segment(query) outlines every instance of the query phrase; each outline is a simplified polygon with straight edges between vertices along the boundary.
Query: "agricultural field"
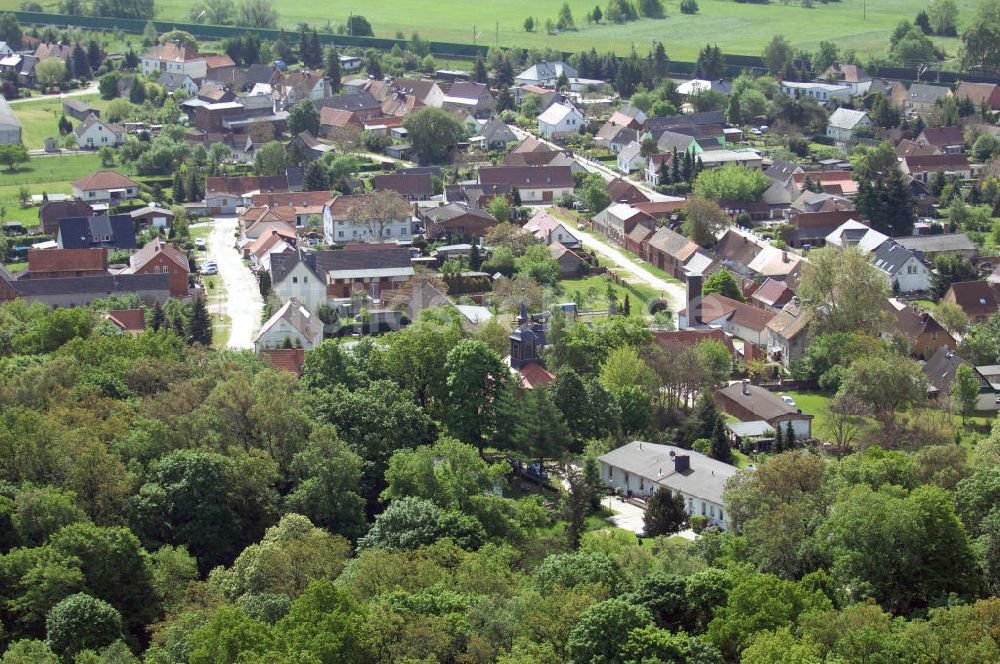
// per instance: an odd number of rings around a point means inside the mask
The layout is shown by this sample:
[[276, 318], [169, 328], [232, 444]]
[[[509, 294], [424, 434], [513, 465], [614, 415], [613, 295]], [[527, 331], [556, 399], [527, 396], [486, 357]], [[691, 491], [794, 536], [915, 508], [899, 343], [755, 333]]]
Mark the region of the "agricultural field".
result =
[[[889, 31], [903, 18], [911, 19], [928, 4], [919, 0], [847, 0], [825, 3], [815, 0], [813, 8], [803, 8], [799, 2], [760, 4], [738, 3], [731, 0], [698, 0], [699, 12], [694, 15], [681, 15], [678, 0], [665, 0], [666, 19], [645, 19], [620, 25], [611, 24], [589, 25], [584, 17], [595, 5], [594, 0], [568, 0], [577, 28], [554, 36], [545, 34], [543, 26], [547, 18], [555, 21], [563, 0], [514, 0], [482, 4], [445, 0], [429, 3], [425, 0], [397, 0], [369, 5], [330, 4], [321, 0], [275, 1], [282, 27], [293, 28], [303, 21], [323, 30], [345, 23], [351, 10], [368, 18], [377, 37], [392, 38], [400, 30], [408, 37], [414, 29], [425, 39], [464, 43], [476, 43], [503, 46], [549, 47], [565, 51], [577, 51], [594, 47], [601, 51], [611, 49], [625, 55], [633, 46], [643, 54], [654, 39], [663, 42], [671, 59], [693, 62], [699, 49], [708, 43], [718, 44], [726, 53], [758, 55], [773, 35], [784, 34], [795, 47], [814, 51], [819, 40], [835, 41], [842, 49], [853, 49], [863, 55], [881, 55], [886, 49]], [[187, 21], [194, 0], [156, 0], [157, 19]], [[958, 0], [960, 29], [970, 19], [977, 4], [976, 0]], [[950, 56], [955, 56], [960, 43], [957, 39], [935, 39]], [[539, 26], [532, 34], [524, 31], [523, 22], [530, 14]], [[17, 9], [21, 0], [0, 0], [0, 8]], [[56, 3], [50, 0], [41, 3], [47, 11], [56, 11]]]

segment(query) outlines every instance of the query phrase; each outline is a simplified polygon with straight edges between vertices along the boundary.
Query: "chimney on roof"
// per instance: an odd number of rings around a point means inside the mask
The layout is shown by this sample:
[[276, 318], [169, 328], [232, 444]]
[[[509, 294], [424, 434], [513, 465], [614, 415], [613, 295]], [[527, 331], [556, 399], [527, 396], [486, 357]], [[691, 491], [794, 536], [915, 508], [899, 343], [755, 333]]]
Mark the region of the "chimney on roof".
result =
[[782, 262], [784, 263], [788, 263], [789, 261], [788, 254], [787, 250], [783, 250], [782, 253]]
[[690, 470], [690, 455], [685, 454], [683, 455], [678, 454], [674, 458], [675, 472], [681, 473]]
[[744, 396], [750, 396], [750, 382], [748, 379], [744, 379], [741, 384], [741, 391]]
[[687, 319], [689, 328], [697, 326], [702, 324], [701, 310], [702, 294], [702, 287], [703, 275], [700, 273], [691, 272], [686, 274], [687, 290]]

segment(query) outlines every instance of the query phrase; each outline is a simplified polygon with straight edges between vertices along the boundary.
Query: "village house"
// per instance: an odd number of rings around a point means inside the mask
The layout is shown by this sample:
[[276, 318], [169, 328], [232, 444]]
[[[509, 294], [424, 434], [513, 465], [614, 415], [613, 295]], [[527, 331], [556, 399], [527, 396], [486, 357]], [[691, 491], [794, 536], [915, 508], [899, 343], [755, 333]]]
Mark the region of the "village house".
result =
[[[410, 213], [390, 219], [378, 219], [362, 220], [351, 212], [364, 203], [364, 193], [356, 195], [340, 195], [328, 200], [323, 209], [323, 224], [326, 241], [330, 244], [343, 244], [368, 241], [381, 242], [395, 242], [401, 240], [411, 240], [413, 233], [413, 222]], [[405, 206], [409, 211], [409, 204]]]
[[626, 126], [613, 124], [609, 121], [603, 125], [595, 136], [595, 142], [600, 146], [610, 150], [616, 154], [620, 153], [625, 147], [639, 140], [640, 136], [639, 132], [635, 129]]
[[517, 140], [515, 135], [508, 125], [501, 120], [497, 119], [491, 119], [482, 125], [479, 130], [478, 134], [483, 140], [483, 147], [487, 150], [505, 150], [507, 146]]
[[485, 209], [493, 198], [501, 196], [513, 204], [513, 187], [509, 184], [498, 184], [484, 185], [477, 183], [459, 183], [444, 186], [444, 202], [449, 203], [457, 202], [466, 204], [470, 206]]
[[916, 359], [921, 360], [930, 359], [941, 347], [954, 347], [957, 343], [950, 333], [946, 330], [926, 311], [914, 305], [904, 306], [896, 311], [894, 327], [892, 331], [894, 335], [901, 337], [909, 343], [911, 353]]
[[20, 279], [40, 279], [84, 277], [98, 276], [108, 274], [107, 249], [103, 248], [74, 248], [72, 249], [28, 249], [27, 254], [27, 271]]
[[483, 237], [497, 224], [497, 220], [486, 210], [458, 202], [454, 202], [436, 207], [421, 209], [418, 214], [428, 239], [437, 240], [474, 241], [478, 238]]
[[496, 101], [487, 85], [482, 83], [466, 82], [456, 82], [449, 88], [442, 101], [442, 107], [446, 110], [460, 110], [468, 113], [477, 118], [490, 118], [496, 110]]
[[303, 373], [305, 357], [305, 349], [301, 348], [264, 348], [257, 352], [258, 356], [267, 360], [273, 368], [291, 373], [297, 377], [301, 377]]
[[654, 218], [628, 203], [613, 203], [592, 218], [591, 223], [592, 228], [604, 235], [610, 240], [620, 245], [624, 245], [626, 236], [631, 233], [637, 224], [642, 224], [651, 229], [655, 229], [656, 224]]
[[288, 177], [280, 174], [279, 176], [210, 176], [206, 178], [206, 190], [204, 202], [205, 206], [211, 215], [228, 215], [235, 214], [238, 208], [251, 206], [253, 195], [265, 193], [289, 192]]
[[821, 74], [817, 77], [818, 81], [834, 83], [848, 87], [850, 95], [854, 97], [864, 96], [868, 92], [873, 80], [859, 65], [834, 62]]
[[154, 204], [133, 210], [129, 213], [138, 228], [150, 227], [164, 229], [173, 224], [174, 213], [169, 209], [158, 206]]
[[705, 516], [710, 524], [725, 530], [730, 521], [724, 510], [724, 493], [728, 480], [739, 471], [736, 467], [691, 450], [673, 446], [634, 441], [598, 457], [601, 476], [606, 486], [626, 496], [648, 497], [661, 488], [680, 493], [688, 514]]
[[550, 257], [555, 260], [559, 267], [559, 278], [575, 278], [585, 274], [589, 267], [586, 261], [571, 249], [556, 241], [548, 245]]
[[867, 112], [842, 108], [838, 108], [830, 115], [827, 125], [827, 136], [833, 139], [838, 144], [846, 144], [854, 140], [855, 132], [860, 127], [870, 128], [874, 125]]
[[810, 337], [808, 324], [810, 317], [802, 308], [798, 296], [793, 296], [789, 302], [767, 323], [767, 337], [766, 350], [770, 360], [781, 363], [786, 370], [790, 368], [792, 362], [804, 356]]
[[51, 200], [43, 204], [39, 210], [39, 223], [43, 234], [55, 236], [58, 232], [60, 219], [68, 218], [74, 218], [92, 216], [96, 211], [88, 204], [81, 200], [71, 198], [66, 200], [55, 201]]
[[76, 99], [65, 99], [62, 103], [63, 112], [68, 116], [80, 121], [84, 120], [92, 114], [100, 116], [100, 111], [91, 107], [89, 103]]
[[104, 274], [86, 277], [66, 277], [39, 279], [14, 279], [4, 267], [0, 264], [0, 302], [20, 297], [30, 304], [38, 302], [50, 307], [66, 308], [87, 306], [96, 300], [113, 296], [136, 295], [148, 306], [165, 301], [169, 296], [169, 274], [143, 274], [139, 275], [121, 274]]
[[558, 103], [551, 106], [538, 116], [537, 120], [539, 133], [545, 137], [550, 139], [556, 136], [579, 132], [586, 127], [586, 120], [582, 112], [570, 104], [566, 103]]
[[254, 339], [255, 350], [259, 353], [265, 349], [287, 346], [305, 349], [310, 349], [319, 345], [323, 339], [323, 323], [301, 303], [295, 297], [291, 298], [266, 321]]
[[261, 271], [270, 272], [272, 255], [290, 253], [296, 250], [297, 239], [284, 234], [277, 230], [273, 230], [268, 234], [263, 234], [243, 246], [243, 256], [250, 261], [251, 269]]
[[704, 252], [698, 245], [682, 235], [664, 227], [660, 227], [655, 232], [646, 242], [646, 254], [644, 258], [657, 268], [666, 272], [675, 278], [681, 280], [685, 279], [688, 273], [707, 274], [717, 265], [713, 258]]
[[104, 315], [104, 319], [116, 327], [120, 332], [135, 335], [142, 333], [146, 328], [145, 314], [143, 309], [140, 308], [136, 309], [114, 309], [107, 311]]
[[948, 87], [914, 83], [908, 89], [895, 90], [890, 100], [907, 115], [928, 115], [939, 111], [940, 103], [947, 97], [952, 96], [952, 91]]
[[327, 294], [328, 298], [349, 298], [357, 291], [361, 291], [373, 299], [379, 299], [382, 292], [401, 288], [415, 274], [410, 255], [409, 249], [393, 247], [347, 249], [330, 252], [325, 264], [326, 272]]
[[825, 104], [833, 99], [846, 100], [851, 97], [851, 89], [848, 85], [813, 82], [804, 82], [782, 81], [780, 85], [783, 93], [794, 98], [810, 98]]
[[982, 280], [969, 281], [952, 283], [942, 300], [959, 306], [967, 316], [970, 325], [985, 322], [1000, 309], [1000, 288]]
[[569, 249], [575, 249], [583, 245], [578, 237], [562, 222], [545, 211], [539, 211], [534, 214], [522, 228], [523, 231], [531, 233], [535, 238], [547, 245], [558, 243]]
[[321, 71], [304, 70], [289, 72], [280, 72], [273, 78], [272, 87], [276, 103], [286, 110], [307, 99], [315, 102], [331, 96], [331, 84]]
[[911, 251], [921, 254], [926, 264], [933, 265], [936, 259], [941, 256], [963, 256], [974, 263], [978, 256], [978, 246], [964, 233], [944, 233], [946, 234], [902, 236], [893, 240]]
[[280, 209], [285, 219], [293, 223], [296, 228], [309, 225], [312, 217], [317, 223], [323, 214], [324, 206], [330, 199], [330, 193], [326, 191], [312, 192], [279, 192], [255, 194], [251, 198], [251, 206], [255, 208], [266, 207]]
[[419, 201], [429, 201], [434, 195], [434, 186], [432, 173], [427, 172], [419, 172], [415, 173], [395, 173], [374, 176], [372, 182], [372, 190], [377, 191], [394, 191], [410, 202]]
[[642, 153], [642, 146], [637, 142], [632, 142], [619, 151], [616, 158], [616, 162], [617, 170], [626, 175], [630, 173], [644, 169], [646, 160]]
[[965, 152], [966, 147], [963, 128], [959, 126], [953, 127], [926, 127], [914, 141], [919, 145], [934, 148], [934, 154], [959, 154]]
[[155, 72], [168, 73], [181, 73], [189, 75], [192, 79], [199, 80], [204, 79], [207, 73], [207, 66], [206, 57], [199, 54], [196, 48], [174, 43], [168, 43], [154, 46], [141, 56], [141, 71], [144, 76], [149, 76]]
[[91, 114], [83, 121], [78, 124], [73, 130], [79, 148], [95, 150], [101, 147], [116, 147], [125, 143], [125, 130], [119, 125], [103, 121], [95, 114]]
[[781, 311], [792, 299], [796, 293], [785, 282], [769, 277], [759, 286], [754, 290], [750, 298], [750, 303], [755, 306], [777, 313]]
[[298, 237], [295, 225], [295, 212], [293, 208], [272, 207], [265, 205], [258, 207], [250, 207], [243, 211], [240, 216], [239, 225], [245, 242], [249, 242], [274, 233], [293, 241]]
[[574, 190], [574, 181], [570, 167], [566, 166], [520, 167], [502, 166], [498, 167], [483, 167], [478, 170], [478, 183], [485, 185], [507, 185], [517, 188], [520, 193], [521, 201], [525, 203], [552, 202], [566, 195], [572, 195]]
[[561, 75], [567, 78], [574, 78], [578, 76], [577, 70], [571, 66], [561, 61], [544, 61], [536, 63], [516, 76], [515, 80], [518, 85], [538, 86], [544, 88], [554, 88]]
[[171, 94], [177, 90], [182, 90], [189, 95], [193, 95], [197, 93], [199, 86], [197, 82], [189, 74], [182, 72], [163, 72], [157, 79], [157, 83], [163, 86], [167, 92]]
[[130, 257], [130, 264], [124, 273], [131, 274], [169, 274], [169, 284], [170, 296], [176, 298], [184, 298], [188, 296], [189, 277], [190, 269], [188, 257], [174, 246], [157, 237], [146, 244]]
[[320, 158], [326, 154], [335, 152], [335, 146], [326, 143], [320, 142], [310, 131], [306, 130], [293, 137], [286, 146], [286, 151], [289, 155], [290, 161], [297, 163], [301, 160], [293, 157], [294, 154], [297, 158], [300, 155], [308, 161], [312, 161]]
[[870, 260], [873, 266], [885, 275], [893, 292], [904, 293], [929, 290], [930, 284], [930, 273], [919, 256], [902, 245], [890, 239], [882, 243], [871, 253]]
[[130, 251], [136, 248], [135, 228], [130, 215], [126, 214], [104, 215], [79, 218], [64, 218], [59, 221], [59, 228], [56, 238], [56, 243], [60, 249], [82, 248], [106, 248], [112, 251], [126, 250]]
[[114, 171], [109, 170], [105, 171], [99, 171], [79, 179], [72, 183], [73, 196], [88, 203], [99, 203], [116, 204], [138, 198], [140, 187], [138, 183]]
[[954, 93], [955, 99], [962, 100], [967, 99], [971, 101], [977, 109], [985, 108], [991, 111], [995, 111], [1000, 110], [1000, 86], [994, 83], [975, 83], [963, 81], [959, 83]]
[[740, 383], [735, 383], [715, 391], [715, 399], [720, 409], [744, 422], [766, 422], [774, 431], [780, 426], [784, 432], [790, 424], [797, 438], [802, 439], [811, 438], [812, 415], [805, 414], [765, 388], [751, 384], [746, 380]]
[[727, 334], [738, 338], [757, 347], [762, 348], [766, 346], [766, 324], [775, 316], [773, 312], [714, 293], [710, 293], [702, 297], [695, 297], [693, 303], [696, 308], [693, 317], [688, 307], [678, 313], [678, 329], [695, 328], [702, 325], [720, 328]]

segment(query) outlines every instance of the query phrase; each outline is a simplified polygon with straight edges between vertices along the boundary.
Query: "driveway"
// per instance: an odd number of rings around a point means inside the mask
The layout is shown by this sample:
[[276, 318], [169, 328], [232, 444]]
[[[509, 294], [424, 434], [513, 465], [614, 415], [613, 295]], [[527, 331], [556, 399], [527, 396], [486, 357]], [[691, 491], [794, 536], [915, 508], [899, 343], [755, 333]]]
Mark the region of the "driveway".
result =
[[641, 283], [649, 286], [660, 292], [662, 297], [668, 301], [676, 319], [677, 313], [686, 307], [686, 291], [685, 287], [677, 283], [660, 278], [645, 268], [640, 260], [631, 258], [609, 243], [598, 238], [593, 234], [585, 232], [577, 232], [584, 246], [601, 256], [614, 262], [618, 267], [617, 271], [625, 274], [628, 281]]
[[226, 216], [213, 218], [213, 229], [208, 239], [207, 256], [217, 262], [219, 273], [227, 293], [224, 310], [231, 320], [231, 332], [227, 347], [238, 349], [253, 349], [253, 339], [260, 327], [263, 304], [256, 278], [244, 264], [240, 255], [235, 246], [235, 232], [238, 221], [237, 216]]
[[[638, 533], [644, 530], [644, 510], [636, 505], [626, 502], [616, 496], [608, 496], [602, 499], [602, 506], [612, 511], [614, 515], [609, 519], [616, 527]], [[687, 540], [697, 540], [699, 536], [690, 529], [685, 529], [674, 534]]]
[[61, 93], [46, 95], [37, 95], [11, 100], [7, 103], [12, 104], [25, 103], [34, 101], [50, 99], [74, 97], [91, 95], [99, 93], [99, 82], [95, 81], [84, 88], [66, 93]]

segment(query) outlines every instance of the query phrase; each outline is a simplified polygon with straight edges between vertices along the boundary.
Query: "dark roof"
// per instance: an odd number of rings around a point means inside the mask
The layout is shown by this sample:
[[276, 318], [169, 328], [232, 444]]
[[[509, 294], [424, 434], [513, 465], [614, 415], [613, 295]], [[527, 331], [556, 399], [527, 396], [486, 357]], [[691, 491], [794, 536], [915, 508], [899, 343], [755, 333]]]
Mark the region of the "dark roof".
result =
[[918, 83], [913, 83], [907, 91], [907, 99], [912, 102], [921, 103], [933, 103], [940, 99], [943, 99], [950, 92], [949, 88], [941, 86], [935, 86]]
[[622, 178], [617, 178], [607, 183], [606, 189], [611, 199], [612, 203], [625, 202], [631, 203], [648, 202], [650, 199], [634, 184]]
[[252, 64], [242, 73], [241, 78], [244, 84], [251, 87], [258, 83], [269, 83], [271, 80], [276, 70], [273, 65], [265, 64]]
[[970, 367], [983, 386], [989, 385], [985, 378], [976, 370], [975, 366], [961, 358], [952, 350], [944, 345], [924, 364], [924, 372], [930, 384], [940, 392], [946, 394], [950, 392], [950, 387], [958, 367], [962, 365]]
[[[59, 235], [61, 244], [63, 249], [74, 248], [103, 247], [118, 249], [136, 249], [135, 233], [133, 220], [129, 214], [111, 215], [107, 215], [62, 219], [59, 223]], [[110, 241], [98, 240], [94, 237], [106, 237], [110, 236]]]
[[722, 111], [708, 111], [689, 114], [661, 117], [647, 118], [646, 125], [647, 130], [662, 129], [673, 127], [691, 125], [724, 124], [725, 120], [724, 115]]
[[967, 154], [934, 154], [932, 155], [911, 155], [903, 158], [910, 172], [933, 171], [939, 168], [961, 170], [967, 170], [969, 167], [969, 160]]
[[891, 240], [887, 240], [877, 247], [872, 253], [870, 260], [877, 268], [891, 275], [895, 275], [902, 269], [904, 264], [911, 258], [916, 258], [920, 262], [920, 257], [905, 247]]
[[126, 293], [141, 291], [154, 291], [158, 290], [170, 292], [170, 275], [166, 273], [155, 274], [135, 274], [103, 275], [83, 277], [40, 279], [18, 281], [11, 283], [20, 295], [29, 298], [33, 296], [73, 295], [92, 294], [96, 295]]
[[1000, 309], [1000, 296], [994, 288], [988, 282], [981, 280], [958, 282], [952, 283], [949, 289], [956, 303], [968, 316], [989, 315]]
[[390, 247], [386, 248], [355, 250], [342, 250], [327, 252], [316, 252], [324, 254], [322, 262], [323, 272], [350, 270], [368, 270], [394, 268], [404, 268], [412, 266], [409, 248]]
[[952, 127], [928, 127], [923, 130], [922, 135], [927, 144], [939, 147], [954, 145], [963, 145], [965, 141], [963, 128], [958, 126]]
[[219, 194], [226, 194], [238, 196], [248, 192], [258, 190], [262, 192], [283, 192], [288, 190], [288, 176], [247, 176], [243, 177], [233, 176], [211, 176], [206, 179], [206, 197]]
[[[777, 418], [790, 415], [796, 415], [800, 418], [812, 419], [812, 415], [804, 415], [798, 412], [796, 408], [784, 402], [781, 398], [762, 387], [745, 383], [735, 383], [717, 390], [716, 394], [725, 396], [751, 413], [756, 419], [770, 422]], [[745, 388], [748, 394], [743, 393]]]
[[453, 219], [467, 215], [480, 218], [494, 223], [496, 220], [488, 211], [475, 207], [471, 207], [466, 204], [460, 203], [449, 203], [449, 204], [429, 209], [423, 212], [424, 217], [435, 223], [441, 223]]
[[381, 104], [370, 92], [360, 92], [362, 93], [340, 95], [326, 98], [316, 102], [317, 109], [328, 108], [349, 111], [368, 110], [381, 109]]
[[50, 228], [57, 231], [58, 222], [63, 218], [81, 217], [93, 215], [94, 211], [90, 205], [83, 201], [75, 199], [70, 199], [61, 201], [49, 201], [42, 206], [39, 211], [39, 219], [44, 230]]
[[433, 196], [433, 182], [431, 173], [393, 173], [384, 175], [376, 175], [373, 179], [373, 189], [377, 191], [384, 190], [391, 190], [405, 196]]
[[922, 310], [905, 306], [896, 312], [896, 330], [908, 336], [915, 338], [924, 333], [941, 333], [948, 334], [940, 324], [927, 312]]
[[965, 233], [945, 233], [947, 234], [909, 236], [894, 238], [895, 241], [909, 249], [929, 253], [952, 251], [976, 251], [977, 247]]
[[[333, 252], [310, 252], [299, 248], [297, 251], [286, 253], [275, 253], [270, 256], [270, 266], [272, 282], [276, 284], [280, 282], [301, 262], [305, 263], [309, 269], [316, 273], [316, 254], [331, 253]], [[315, 277], [319, 278], [318, 273]]]

